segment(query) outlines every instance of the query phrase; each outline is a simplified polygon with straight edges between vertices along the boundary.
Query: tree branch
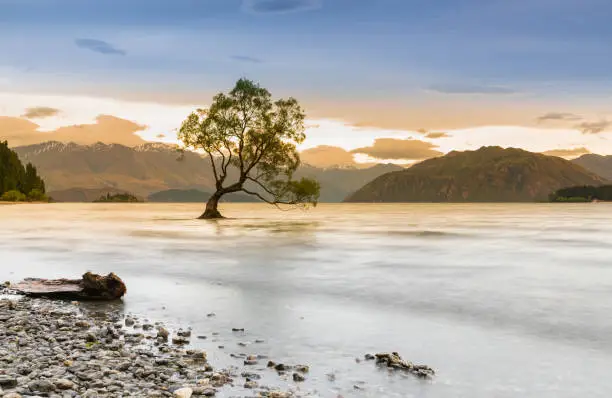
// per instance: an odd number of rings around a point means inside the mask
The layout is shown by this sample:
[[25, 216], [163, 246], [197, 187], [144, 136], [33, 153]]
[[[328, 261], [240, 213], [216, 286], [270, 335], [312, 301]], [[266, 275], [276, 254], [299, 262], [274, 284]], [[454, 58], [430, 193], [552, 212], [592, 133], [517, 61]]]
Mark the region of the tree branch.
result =
[[213, 171], [213, 174], [215, 178], [216, 186], [217, 189], [221, 188], [222, 181], [221, 183], [220, 178], [218, 175], [214, 159], [211, 152], [210, 151], [206, 151], [209, 156], [209, 160], [210, 159]]
[[258, 180], [247, 176], [247, 180], [249, 180], [255, 183], [259, 186], [265, 191], [269, 194], [275, 197], [277, 197], [277, 194], [271, 191], [259, 181]]
[[[247, 177], [250, 172], [261, 160], [266, 151], [265, 148], [266, 144], [268, 144], [271, 140], [270, 138], [262, 143], [261, 147], [259, 146], [256, 147], [255, 156], [255, 160], [248, 166], [246, 172], [245, 170], [242, 176]], [[261, 149], [261, 151], [258, 156], [257, 152]]]
[[272, 201], [264, 197], [258, 193], [256, 192], [250, 191], [242, 187], [242, 191], [250, 195], [256, 196], [257, 197], [261, 200], [269, 204], [273, 205], [277, 207], [282, 204], [287, 205], [295, 205], [299, 204], [299, 202], [293, 201], [286, 201], [276, 200]]
[[224, 145], [228, 151], [229, 155], [226, 163], [223, 168], [224, 178], [227, 176], [227, 169], [230, 164], [231, 164], [232, 156], [232, 151], [230, 146], [228, 142], [225, 139], [224, 144]]

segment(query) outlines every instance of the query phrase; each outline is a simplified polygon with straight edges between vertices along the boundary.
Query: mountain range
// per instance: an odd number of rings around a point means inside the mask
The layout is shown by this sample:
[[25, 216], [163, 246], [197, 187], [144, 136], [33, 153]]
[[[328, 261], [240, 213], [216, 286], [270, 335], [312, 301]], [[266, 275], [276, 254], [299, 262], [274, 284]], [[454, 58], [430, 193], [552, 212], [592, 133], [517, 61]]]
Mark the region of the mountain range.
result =
[[407, 169], [379, 176], [346, 199], [349, 202], [522, 202], [545, 201], [551, 193], [561, 188], [583, 185], [601, 185], [607, 181], [603, 178], [577, 164], [561, 158], [534, 153], [514, 148], [484, 147], [478, 150], [459, 152], [453, 151], [444, 156], [426, 160]]
[[[214, 191], [214, 180], [209, 160], [192, 151], [180, 152], [178, 146], [159, 143], [147, 143], [132, 147], [116, 144], [99, 143], [88, 145], [50, 141], [49, 142], [13, 148], [22, 161], [34, 164], [39, 170], [47, 185], [50, 196], [57, 200], [61, 197], [64, 201], [88, 201], [92, 197], [107, 193], [128, 192], [144, 198], [157, 192], [171, 190], [198, 190], [204, 192]], [[339, 202], [374, 178], [389, 172], [401, 170], [400, 166], [389, 164], [381, 164], [366, 168], [346, 167], [322, 168], [303, 164], [296, 174], [296, 177], [313, 177], [321, 183], [321, 202]], [[237, 197], [233, 199], [244, 201]]]
[[[433, 202], [444, 201], [458, 202], [479, 201], [544, 201], [551, 192], [574, 185], [600, 185], [612, 179], [612, 156], [585, 155], [572, 161], [512, 148], [484, 147], [475, 151], [451, 152], [444, 156], [426, 160], [409, 168], [405, 168], [391, 164], [380, 164], [364, 168], [348, 166], [322, 168], [306, 164], [301, 166], [295, 177], [312, 177], [322, 183], [320, 202], [382, 202], [415, 201]], [[30, 162], [37, 167], [48, 188], [49, 195], [59, 201], [92, 201], [107, 193], [113, 194], [127, 192], [152, 201], [203, 201], [214, 189], [214, 180], [209, 160], [193, 152], [180, 152], [178, 146], [159, 143], [147, 143], [132, 147], [116, 144], [99, 143], [88, 145], [52, 141], [38, 144], [13, 148], [23, 162]], [[226, 201], [250, 201], [248, 197], [234, 195]]]
[[608, 180], [612, 181], [612, 156], [606, 156], [595, 154], [586, 154], [577, 158], [571, 161], [598, 175]]

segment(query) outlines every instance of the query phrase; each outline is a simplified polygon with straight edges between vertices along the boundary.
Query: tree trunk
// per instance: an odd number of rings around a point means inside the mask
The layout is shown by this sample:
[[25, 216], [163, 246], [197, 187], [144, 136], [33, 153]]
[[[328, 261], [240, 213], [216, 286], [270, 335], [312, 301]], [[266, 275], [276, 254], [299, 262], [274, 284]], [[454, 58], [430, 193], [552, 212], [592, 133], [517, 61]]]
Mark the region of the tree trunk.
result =
[[18, 293], [34, 297], [44, 297], [56, 299], [78, 299], [101, 300], [112, 300], [121, 298], [126, 292], [126, 287], [122, 280], [112, 272], [106, 276], [97, 275], [87, 272], [79, 279], [74, 280], [68, 279], [58, 279], [54, 280], [30, 278], [14, 285], [9, 285], [9, 289], [16, 291]]
[[218, 210], [218, 203], [223, 193], [219, 191], [217, 191], [210, 197], [207, 203], [205, 211], [198, 219], [215, 219], [224, 218]]

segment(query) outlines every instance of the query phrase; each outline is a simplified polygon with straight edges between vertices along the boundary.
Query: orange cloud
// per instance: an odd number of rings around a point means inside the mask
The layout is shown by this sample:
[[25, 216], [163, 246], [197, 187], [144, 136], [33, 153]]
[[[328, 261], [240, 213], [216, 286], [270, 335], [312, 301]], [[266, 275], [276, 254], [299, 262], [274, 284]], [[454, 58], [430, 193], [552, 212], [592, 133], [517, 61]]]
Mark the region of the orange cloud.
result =
[[364, 147], [353, 150], [352, 153], [360, 154], [364, 154], [377, 159], [402, 160], [421, 160], [442, 155], [443, 153], [436, 150], [437, 146], [430, 143], [418, 140], [410, 139], [379, 138], [375, 140], [374, 144], [369, 147]]
[[319, 167], [326, 167], [341, 166], [354, 165], [355, 163], [353, 156], [354, 155], [342, 148], [333, 146], [321, 145], [301, 152], [300, 156], [303, 163]]
[[11, 117], [0, 117], [0, 139], [8, 141], [11, 146], [29, 145], [47, 141], [73, 142], [86, 145], [98, 142], [111, 143], [116, 143], [128, 146], [135, 146], [146, 142], [135, 133], [143, 130], [147, 127], [131, 121], [108, 115], [99, 115], [96, 119], [96, 123], [65, 126], [49, 132], [39, 131], [40, 126], [28, 120]]
[[582, 155], [589, 154], [592, 152], [583, 146], [579, 148], [567, 149], [558, 149], [541, 152], [546, 155], [567, 158], [574, 158], [578, 157]]

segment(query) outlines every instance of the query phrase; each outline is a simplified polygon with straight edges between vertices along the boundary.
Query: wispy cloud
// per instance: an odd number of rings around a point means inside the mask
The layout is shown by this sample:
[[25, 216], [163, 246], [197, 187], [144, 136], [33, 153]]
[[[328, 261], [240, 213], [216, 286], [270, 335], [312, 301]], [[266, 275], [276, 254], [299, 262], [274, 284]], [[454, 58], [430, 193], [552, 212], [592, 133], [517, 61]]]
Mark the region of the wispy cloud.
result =
[[243, 10], [253, 13], [262, 14], [274, 14], [295, 12], [312, 10], [320, 8], [322, 5], [322, 0], [243, 0]]
[[248, 63], [258, 64], [263, 62], [261, 59], [254, 57], [243, 55], [234, 55], [230, 57], [233, 60]]
[[512, 94], [517, 92], [509, 87], [483, 85], [461, 84], [449, 83], [447, 84], [436, 84], [428, 87], [429, 91], [446, 94], [482, 94], [486, 95], [495, 94]]
[[612, 126], [612, 121], [602, 120], [601, 121], [591, 122], [584, 122], [577, 125], [576, 128], [580, 130], [584, 134], [597, 134], [602, 132]]
[[425, 135], [426, 138], [432, 139], [447, 138], [451, 136], [447, 133], [443, 132], [430, 132]]
[[577, 121], [582, 119], [582, 117], [578, 115], [570, 113], [564, 112], [551, 112], [543, 115], [537, 118], [537, 122], [554, 121]]
[[100, 40], [83, 38], [79, 38], [74, 41], [77, 47], [95, 52], [106, 55], [126, 55], [126, 52], [116, 47], [110, 43]]
[[54, 116], [61, 112], [57, 109], [49, 107], [44, 107], [31, 107], [26, 109], [22, 117], [29, 119], [44, 118]]
[[379, 138], [375, 140], [373, 146], [358, 148], [350, 152], [357, 154], [364, 154], [376, 159], [409, 160], [418, 160], [425, 159], [442, 155], [443, 154], [435, 149], [438, 147], [430, 143], [418, 140], [410, 139]]
[[546, 155], [567, 158], [574, 158], [583, 155], [592, 153], [587, 148], [583, 147], [567, 149], [558, 149], [541, 152]]

